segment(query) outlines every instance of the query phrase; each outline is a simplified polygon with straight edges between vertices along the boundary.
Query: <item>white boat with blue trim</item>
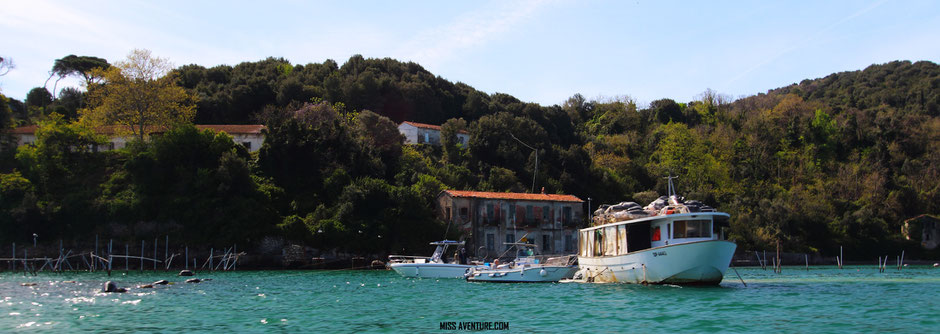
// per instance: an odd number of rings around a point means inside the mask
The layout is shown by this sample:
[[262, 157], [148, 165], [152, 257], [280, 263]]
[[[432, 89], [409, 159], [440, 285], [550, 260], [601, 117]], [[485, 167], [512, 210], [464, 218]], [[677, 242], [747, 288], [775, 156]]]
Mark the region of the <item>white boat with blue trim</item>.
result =
[[[393, 270], [405, 277], [426, 278], [463, 278], [469, 269], [475, 267], [475, 265], [467, 264], [466, 257], [458, 255], [451, 262], [446, 261], [445, 256], [449, 247], [464, 247], [464, 242], [453, 241], [449, 240], [442, 240], [444, 241], [433, 242], [429, 244], [437, 247], [431, 257], [395, 255], [390, 255], [388, 265]], [[465, 254], [462, 251], [457, 254]]]
[[526, 243], [505, 243], [517, 249], [517, 254], [515, 259], [509, 263], [484, 266], [470, 269], [466, 276], [467, 280], [473, 282], [535, 283], [540, 282], [558, 282], [563, 279], [570, 279], [578, 269], [576, 263], [577, 257], [573, 255], [551, 257], [536, 255], [537, 245]]

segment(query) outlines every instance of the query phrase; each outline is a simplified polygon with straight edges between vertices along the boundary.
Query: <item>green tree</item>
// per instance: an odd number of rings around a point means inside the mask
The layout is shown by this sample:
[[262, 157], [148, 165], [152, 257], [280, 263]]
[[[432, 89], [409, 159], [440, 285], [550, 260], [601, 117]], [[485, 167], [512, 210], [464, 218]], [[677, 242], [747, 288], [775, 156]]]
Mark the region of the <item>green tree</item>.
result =
[[95, 126], [104, 125], [120, 125], [119, 130], [128, 130], [142, 142], [150, 129], [167, 129], [176, 125], [190, 123], [194, 115], [194, 97], [189, 95], [184, 89], [176, 85], [176, 76], [169, 72], [171, 64], [165, 59], [151, 56], [150, 51], [135, 49], [126, 58], [108, 69], [94, 69], [92, 73], [103, 77], [104, 83], [90, 85], [88, 95], [91, 107], [80, 111], [82, 121]]

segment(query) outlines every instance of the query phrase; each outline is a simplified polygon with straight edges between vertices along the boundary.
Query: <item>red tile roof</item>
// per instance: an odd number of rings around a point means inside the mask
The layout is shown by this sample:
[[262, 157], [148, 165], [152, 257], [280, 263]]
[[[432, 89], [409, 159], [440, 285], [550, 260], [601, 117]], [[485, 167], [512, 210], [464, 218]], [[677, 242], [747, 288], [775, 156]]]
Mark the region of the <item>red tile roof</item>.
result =
[[495, 192], [467, 191], [459, 190], [446, 190], [442, 191], [453, 197], [466, 197], [492, 199], [520, 200], [541, 201], [572, 202], [584, 202], [577, 197], [572, 195], [550, 194], [511, 193]]
[[[196, 125], [196, 128], [200, 130], [210, 129], [216, 131], [223, 131], [229, 134], [260, 134], [265, 127], [264, 125]], [[10, 132], [13, 134], [34, 134], [38, 127], [37, 125], [28, 125], [30, 126], [17, 127]], [[97, 129], [97, 132], [103, 134], [114, 134], [119, 126], [104, 126]], [[157, 131], [150, 131], [151, 133], [164, 131]]]
[[[433, 125], [429, 124], [419, 123], [409, 121], [405, 121], [400, 124], [408, 124], [414, 126], [418, 128], [431, 129], [429, 130], [441, 131], [441, 126], [437, 125]], [[462, 134], [467, 134], [469, 133], [465, 130], [459, 130], [458, 132]]]

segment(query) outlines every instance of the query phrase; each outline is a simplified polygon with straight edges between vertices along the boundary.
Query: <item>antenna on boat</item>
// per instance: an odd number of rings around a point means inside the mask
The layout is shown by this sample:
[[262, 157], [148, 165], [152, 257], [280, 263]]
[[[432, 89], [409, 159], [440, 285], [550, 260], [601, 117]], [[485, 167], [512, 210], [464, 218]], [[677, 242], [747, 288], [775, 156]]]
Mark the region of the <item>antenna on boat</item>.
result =
[[670, 173], [668, 176], [663, 178], [668, 180], [667, 191], [667, 196], [671, 197], [672, 196], [677, 196], [677, 193], [675, 185], [674, 187], [673, 179], [678, 179], [678, 176], [672, 176]]

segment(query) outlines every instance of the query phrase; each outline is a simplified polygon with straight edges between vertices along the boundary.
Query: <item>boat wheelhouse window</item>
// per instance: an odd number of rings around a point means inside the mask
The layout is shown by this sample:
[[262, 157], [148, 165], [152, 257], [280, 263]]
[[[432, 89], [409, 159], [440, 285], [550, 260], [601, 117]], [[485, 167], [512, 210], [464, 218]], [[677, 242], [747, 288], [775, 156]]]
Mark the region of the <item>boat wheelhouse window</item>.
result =
[[594, 238], [594, 246], [593, 244], [594, 249], [593, 256], [602, 256], [604, 253], [603, 249], [604, 245], [604, 238], [603, 233], [601, 229], [596, 229], [593, 234]]
[[495, 236], [493, 233], [489, 233], [487, 234], [486, 235], [486, 249], [489, 251], [495, 251]]
[[542, 238], [542, 248], [543, 254], [546, 254], [551, 251], [551, 236], [547, 235], [543, 235]]
[[633, 252], [651, 248], [651, 230], [649, 221], [640, 223], [627, 224], [627, 234], [628, 252]]
[[674, 231], [674, 238], [711, 238], [711, 220], [681, 220], [673, 222], [675, 226]]
[[660, 241], [661, 239], [661, 230], [660, 226], [657, 226], [653, 228], [652, 231], [651, 241]]
[[612, 256], [617, 254], [617, 230], [616, 226], [612, 226], [604, 228], [604, 242], [605, 240], [604, 249], [604, 255]]

